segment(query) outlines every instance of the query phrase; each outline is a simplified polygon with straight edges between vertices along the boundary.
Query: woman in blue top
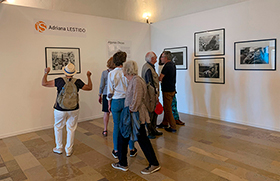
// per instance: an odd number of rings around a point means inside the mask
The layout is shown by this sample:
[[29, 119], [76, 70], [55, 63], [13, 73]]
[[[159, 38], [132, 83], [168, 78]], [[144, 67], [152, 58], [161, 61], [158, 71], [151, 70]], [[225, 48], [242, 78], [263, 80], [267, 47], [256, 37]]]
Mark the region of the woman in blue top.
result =
[[99, 98], [98, 100], [101, 105], [102, 103], [102, 110], [104, 113], [103, 119], [104, 125], [104, 129], [102, 133], [102, 135], [106, 137], [108, 135], [107, 128], [109, 120], [109, 117], [110, 113], [108, 109], [107, 91], [107, 81], [109, 72], [113, 70], [116, 67], [114, 63], [113, 62], [113, 57], [112, 57], [107, 61], [107, 65], [108, 69], [103, 71], [101, 77], [101, 79], [99, 89]]

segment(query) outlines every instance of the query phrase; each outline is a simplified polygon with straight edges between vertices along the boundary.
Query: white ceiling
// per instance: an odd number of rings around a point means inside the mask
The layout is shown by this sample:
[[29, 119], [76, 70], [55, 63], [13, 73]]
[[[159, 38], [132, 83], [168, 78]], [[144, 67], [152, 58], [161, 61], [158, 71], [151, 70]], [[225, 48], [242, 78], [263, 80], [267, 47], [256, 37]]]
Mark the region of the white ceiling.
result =
[[141, 22], [145, 22], [144, 18], [142, 17], [143, 13], [147, 12], [151, 13], [150, 22], [156, 22], [176, 17], [194, 13], [216, 8], [233, 4], [243, 2], [249, 0], [14, 0], [13, 4], [16, 5], [60, 11], [68, 12], [91, 15], [125, 20], [132, 21]]

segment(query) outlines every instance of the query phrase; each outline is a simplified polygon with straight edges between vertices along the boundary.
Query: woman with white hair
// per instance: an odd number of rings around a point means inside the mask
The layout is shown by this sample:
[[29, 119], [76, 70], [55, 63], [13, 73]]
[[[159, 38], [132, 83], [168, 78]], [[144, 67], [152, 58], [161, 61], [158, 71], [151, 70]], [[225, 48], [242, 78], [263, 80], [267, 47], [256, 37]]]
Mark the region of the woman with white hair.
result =
[[[128, 85], [125, 96], [125, 107], [128, 107], [131, 113], [139, 112], [139, 117], [140, 127], [138, 131], [137, 140], [143, 152], [149, 163], [149, 166], [141, 171], [142, 174], [150, 174], [159, 170], [160, 168], [159, 164], [152, 146], [150, 141], [146, 134], [145, 123], [150, 123], [150, 118], [144, 101], [147, 93], [146, 83], [138, 74], [138, 70], [137, 63], [133, 61], [128, 61], [123, 65], [123, 70], [124, 76], [129, 80]], [[118, 169], [125, 171], [129, 170], [128, 169], [127, 156], [127, 147], [130, 137], [124, 138], [121, 132], [119, 132], [118, 141], [118, 155], [119, 163], [113, 163], [112, 166], [113, 168]], [[132, 120], [132, 124], [135, 124]], [[130, 125], [133, 127], [134, 125]]]

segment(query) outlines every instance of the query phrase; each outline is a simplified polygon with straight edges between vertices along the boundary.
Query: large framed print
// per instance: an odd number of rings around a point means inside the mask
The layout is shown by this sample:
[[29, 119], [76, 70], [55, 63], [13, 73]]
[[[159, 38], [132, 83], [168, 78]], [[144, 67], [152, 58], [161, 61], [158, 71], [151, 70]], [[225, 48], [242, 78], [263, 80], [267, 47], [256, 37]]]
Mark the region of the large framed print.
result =
[[70, 62], [74, 64], [78, 74], [79, 73], [81, 72], [81, 68], [80, 63], [81, 65], [80, 54], [80, 50], [79, 48], [75, 48], [53, 47], [46, 47], [45, 50], [46, 67], [50, 67], [50, 75], [54, 75], [63, 74], [63, 72], [62, 68], [68, 64]]
[[234, 45], [234, 69], [237, 70], [267, 70], [275, 71], [276, 69], [276, 39], [262, 39], [258, 40], [245, 41], [235, 42]]
[[223, 28], [221, 29], [210, 30], [199, 32], [194, 33], [194, 54], [196, 57], [203, 56], [215, 56], [224, 55], [225, 53], [225, 29]]
[[208, 83], [221, 84], [225, 84], [225, 60], [223, 57], [220, 57], [216, 58], [200, 58], [194, 59], [194, 81], [197, 83]]
[[165, 47], [164, 51], [170, 51], [172, 55], [172, 60], [175, 64], [176, 65], [176, 69], [183, 70], [184, 70], [188, 69], [187, 52], [187, 47], [185, 46], [183, 47], [166, 48]]

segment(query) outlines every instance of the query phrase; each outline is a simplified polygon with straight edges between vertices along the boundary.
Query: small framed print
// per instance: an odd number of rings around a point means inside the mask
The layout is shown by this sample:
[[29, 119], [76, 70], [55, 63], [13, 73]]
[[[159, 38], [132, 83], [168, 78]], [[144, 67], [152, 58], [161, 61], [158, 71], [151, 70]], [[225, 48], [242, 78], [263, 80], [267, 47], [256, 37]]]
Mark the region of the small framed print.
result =
[[74, 64], [78, 74], [79, 73], [81, 72], [81, 68], [80, 63], [81, 65], [80, 58], [80, 49], [78, 48], [74, 48], [54, 47], [46, 47], [45, 50], [46, 67], [50, 67], [50, 71], [49, 75], [53, 75], [64, 74], [62, 68], [68, 64], [70, 62]]
[[225, 84], [225, 59], [221, 57], [218, 58], [200, 58], [194, 59], [194, 81], [197, 83], [208, 83], [221, 84]]
[[234, 45], [234, 69], [237, 70], [250, 70], [275, 71], [276, 69], [276, 39], [262, 39], [258, 40], [245, 41], [235, 42]]
[[214, 56], [225, 55], [225, 29], [223, 28], [221, 29], [209, 30], [200, 32], [196, 32], [194, 35], [194, 54], [196, 57], [203, 56]]
[[175, 64], [176, 65], [176, 69], [181, 70], [179, 69], [184, 70], [188, 69], [187, 52], [187, 47], [185, 46], [183, 47], [166, 48], [165, 47], [164, 51], [170, 51], [172, 55], [172, 60]]

